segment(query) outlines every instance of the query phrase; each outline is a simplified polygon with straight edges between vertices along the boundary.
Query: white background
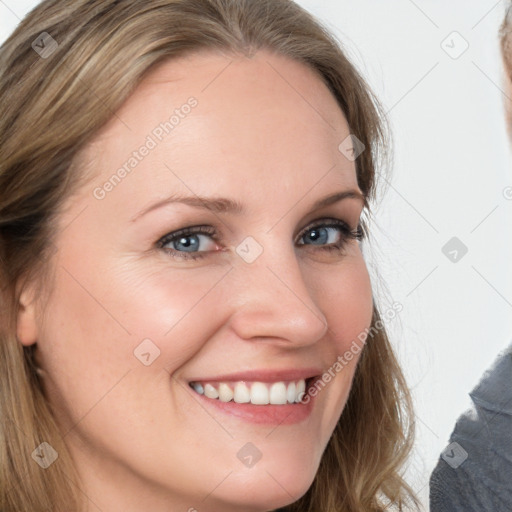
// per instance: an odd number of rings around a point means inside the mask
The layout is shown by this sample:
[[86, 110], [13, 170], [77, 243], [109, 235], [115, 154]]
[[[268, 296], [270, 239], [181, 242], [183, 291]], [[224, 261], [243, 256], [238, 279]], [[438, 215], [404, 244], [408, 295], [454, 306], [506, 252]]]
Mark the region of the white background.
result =
[[[341, 40], [352, 59], [367, 79], [387, 111], [394, 135], [394, 160], [390, 184], [383, 198], [373, 207], [375, 243], [367, 257], [374, 276], [374, 286], [383, 310], [396, 300], [405, 308], [390, 325], [391, 336], [411, 386], [416, 406], [418, 431], [415, 452], [408, 471], [409, 479], [427, 507], [429, 475], [448, 439], [458, 415], [470, 405], [468, 393], [498, 354], [511, 340], [512, 280], [512, 202], [504, 197], [503, 190], [512, 184], [512, 171], [503, 114], [504, 102], [509, 101], [503, 92], [497, 32], [504, 12], [505, 1], [486, 0], [299, 0], [301, 4], [324, 22]], [[0, 41], [4, 40], [20, 20], [38, 2], [22, 0], [0, 0]], [[453, 237], [460, 239], [468, 248], [467, 254], [454, 264], [440, 250]], [[457, 58], [452, 58], [464, 48], [466, 40], [469, 48]]]

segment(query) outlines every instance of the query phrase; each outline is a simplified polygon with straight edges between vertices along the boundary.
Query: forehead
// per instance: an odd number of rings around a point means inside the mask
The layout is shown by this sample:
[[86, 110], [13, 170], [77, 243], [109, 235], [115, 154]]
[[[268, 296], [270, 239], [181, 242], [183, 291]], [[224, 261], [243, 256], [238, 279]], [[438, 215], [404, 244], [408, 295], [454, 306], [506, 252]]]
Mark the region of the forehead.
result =
[[[228, 193], [250, 196], [258, 186], [272, 182], [283, 191], [294, 188], [298, 179], [307, 187], [324, 178], [326, 188], [335, 184], [357, 186], [354, 163], [343, 156], [338, 146], [351, 132], [335, 99], [316, 72], [303, 64], [282, 56], [260, 51], [250, 58], [209, 53], [194, 54], [165, 62], [150, 73], [91, 144], [85, 156], [94, 159], [95, 185], [113, 181], [116, 190], [110, 194], [109, 201], [125, 201], [130, 197], [135, 203], [142, 194], [156, 196], [176, 189], [201, 194]], [[111, 177], [122, 174], [121, 183]]]

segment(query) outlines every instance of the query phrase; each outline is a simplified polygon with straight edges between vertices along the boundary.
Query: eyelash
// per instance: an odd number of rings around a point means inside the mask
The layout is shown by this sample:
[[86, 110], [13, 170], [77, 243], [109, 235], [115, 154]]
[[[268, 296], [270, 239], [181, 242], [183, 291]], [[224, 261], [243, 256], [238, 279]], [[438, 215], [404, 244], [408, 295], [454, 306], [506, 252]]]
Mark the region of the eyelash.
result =
[[[192, 226], [194, 227], [184, 228], [166, 235], [157, 242], [157, 246], [173, 258], [181, 260], [196, 260], [204, 257], [213, 251], [202, 251], [190, 252], [180, 251], [164, 247], [168, 244], [183, 238], [199, 234], [210, 236], [214, 242], [219, 243], [220, 239], [216, 229], [211, 226]], [[348, 241], [353, 240], [361, 241], [366, 237], [361, 225], [352, 231], [346, 223], [338, 219], [330, 218], [318, 220], [306, 227], [298, 236], [300, 241], [308, 232], [320, 227], [325, 228], [338, 228], [342, 235], [340, 242], [315, 246], [310, 244], [300, 244], [300, 245], [316, 247], [321, 250], [328, 251], [342, 251]]]

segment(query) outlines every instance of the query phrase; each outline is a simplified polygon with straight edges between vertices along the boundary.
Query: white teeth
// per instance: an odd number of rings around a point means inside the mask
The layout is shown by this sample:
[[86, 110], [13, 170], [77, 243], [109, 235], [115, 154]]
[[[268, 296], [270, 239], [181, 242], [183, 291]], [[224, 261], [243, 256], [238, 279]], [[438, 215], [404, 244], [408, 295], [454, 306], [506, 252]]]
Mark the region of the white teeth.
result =
[[304, 380], [301, 380], [297, 382], [296, 391], [296, 402], [300, 402], [302, 399], [305, 393], [305, 388], [306, 388]]
[[219, 395], [215, 387], [210, 384], [206, 384], [204, 387], [204, 394], [206, 397], [214, 399], [219, 397]]
[[269, 390], [267, 386], [263, 383], [259, 382], [254, 382], [251, 388], [251, 403], [258, 405], [265, 405], [269, 403]]
[[220, 383], [218, 392], [219, 396], [219, 399], [224, 402], [228, 402], [232, 400], [234, 396], [233, 390], [230, 388], [228, 384], [224, 383]]
[[235, 386], [234, 393], [234, 401], [237, 403], [246, 403], [250, 402], [251, 398], [251, 393], [245, 382], [237, 382]]
[[273, 383], [270, 389], [270, 396], [269, 401], [273, 404], [287, 404], [287, 390], [286, 386], [283, 382]]
[[294, 382], [293, 382], [289, 384], [287, 390], [287, 400], [289, 403], [293, 403], [295, 402], [296, 394], [296, 386]]
[[306, 387], [306, 383], [304, 379], [287, 383], [282, 381], [273, 383], [254, 382], [248, 384], [242, 381], [231, 383], [222, 382], [214, 385], [209, 383], [202, 383], [197, 382], [191, 383], [191, 387], [199, 394], [204, 394], [207, 398], [214, 399], [218, 399], [223, 402], [250, 403], [257, 405], [283, 405], [289, 403], [297, 403], [301, 401], [305, 393]]

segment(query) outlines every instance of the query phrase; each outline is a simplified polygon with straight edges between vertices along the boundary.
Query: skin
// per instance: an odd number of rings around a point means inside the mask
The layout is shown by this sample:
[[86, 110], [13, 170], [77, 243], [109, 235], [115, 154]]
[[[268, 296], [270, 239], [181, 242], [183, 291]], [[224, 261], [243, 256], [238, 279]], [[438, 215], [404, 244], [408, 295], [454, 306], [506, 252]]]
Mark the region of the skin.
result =
[[[357, 361], [357, 356], [316, 396], [313, 413], [305, 420], [291, 425], [254, 424], [203, 405], [187, 384], [191, 379], [255, 369], [329, 368], [371, 322], [372, 294], [367, 269], [357, 240], [346, 239], [343, 250], [328, 251], [299, 237], [314, 220], [338, 218], [355, 230], [364, 205], [359, 198], [348, 198], [316, 211], [312, 203], [337, 191], [358, 190], [355, 165], [337, 149], [351, 131], [333, 96], [312, 69], [287, 58], [259, 50], [252, 58], [201, 53], [167, 62], [152, 72], [88, 147], [84, 157], [92, 179], [67, 200], [56, 227], [53, 282], [42, 304], [30, 284], [23, 290], [17, 335], [23, 345], [37, 344], [37, 358], [43, 373], [44, 388], [80, 472], [89, 510], [122, 511], [267, 511], [293, 502], [306, 492], [313, 480], [325, 448], [346, 402]], [[144, 141], [148, 134], [191, 96], [198, 99], [198, 106], [102, 200], [93, 195]], [[221, 239], [202, 238], [202, 258], [193, 260], [176, 259], [156, 244], [165, 234], [194, 225], [215, 226]], [[215, 213], [183, 204], [170, 203], [131, 222], [139, 211], [172, 194], [220, 196], [241, 202], [246, 213]], [[134, 349], [147, 337], [160, 349], [160, 356], [147, 367], [134, 356]], [[254, 238], [264, 250], [254, 263], [246, 263], [235, 250], [248, 235]], [[261, 460], [250, 469], [240, 462], [236, 453], [249, 441], [263, 454]], [[331, 244], [345, 238], [342, 230], [328, 230]]]

